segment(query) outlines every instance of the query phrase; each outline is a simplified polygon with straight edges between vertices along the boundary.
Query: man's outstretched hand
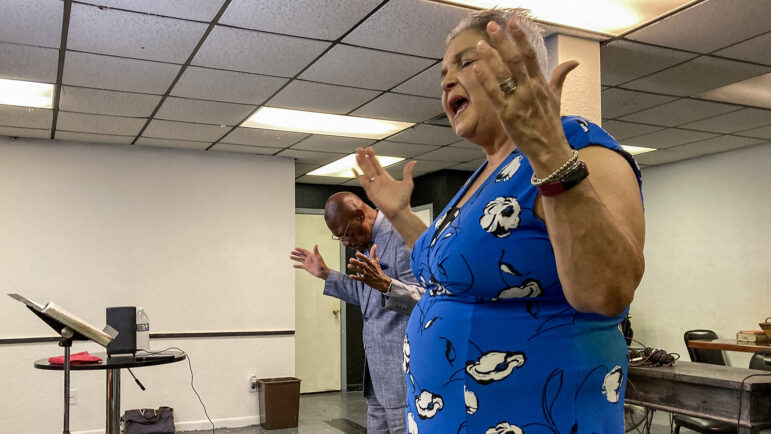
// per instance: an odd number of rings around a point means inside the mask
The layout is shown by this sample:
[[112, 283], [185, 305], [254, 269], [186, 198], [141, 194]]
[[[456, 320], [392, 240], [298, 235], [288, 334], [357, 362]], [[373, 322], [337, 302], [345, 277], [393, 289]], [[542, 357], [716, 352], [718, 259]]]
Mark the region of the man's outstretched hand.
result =
[[316, 244], [312, 252], [297, 246], [291, 253], [289, 258], [297, 262], [293, 268], [304, 269], [314, 276], [325, 280], [329, 274], [329, 269], [326, 265], [318, 249]]

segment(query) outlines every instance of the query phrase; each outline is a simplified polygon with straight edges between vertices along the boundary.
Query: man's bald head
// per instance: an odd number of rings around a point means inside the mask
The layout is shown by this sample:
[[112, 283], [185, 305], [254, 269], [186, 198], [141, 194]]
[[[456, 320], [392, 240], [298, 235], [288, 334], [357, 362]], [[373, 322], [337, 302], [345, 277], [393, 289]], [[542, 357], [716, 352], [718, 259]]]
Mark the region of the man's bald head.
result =
[[349, 192], [338, 192], [329, 197], [325, 205], [324, 212], [325, 221], [333, 235], [340, 237], [344, 245], [359, 250], [366, 250], [371, 242], [372, 231], [377, 215], [377, 211], [370, 207], [356, 194]]
[[329, 197], [325, 205], [324, 212], [324, 216], [326, 221], [341, 219], [347, 220], [356, 210], [361, 209], [365, 207], [370, 208], [356, 194], [349, 192], [338, 192]]

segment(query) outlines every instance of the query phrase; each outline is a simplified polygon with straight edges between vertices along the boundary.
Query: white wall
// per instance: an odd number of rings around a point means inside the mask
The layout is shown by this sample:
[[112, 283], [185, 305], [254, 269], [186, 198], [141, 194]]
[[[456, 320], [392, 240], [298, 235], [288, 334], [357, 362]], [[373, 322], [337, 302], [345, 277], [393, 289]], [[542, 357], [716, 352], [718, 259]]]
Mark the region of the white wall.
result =
[[[645, 249], [646, 271], [631, 308], [632, 324], [636, 338], [653, 347], [679, 353], [684, 360], [690, 360], [682, 337], [685, 330], [704, 328], [715, 330], [720, 338], [733, 338], [739, 329], [759, 329], [758, 323], [771, 315], [771, 185], [771, 143], [665, 165], [643, 169], [643, 187], [645, 198], [647, 236]], [[751, 355], [747, 353], [726, 352], [730, 365], [746, 367]]]
[[[286, 255], [294, 244], [294, 171], [291, 159], [212, 152], [200, 152], [133, 146], [98, 145], [0, 138], [0, 315], [3, 319], [0, 338], [53, 336], [53, 332], [26, 309], [3, 293], [18, 292], [38, 302], [53, 300], [101, 328], [106, 306], [145, 306], [149, 314], [152, 332], [245, 331], [294, 330], [294, 274]], [[294, 375], [294, 337], [285, 335], [272, 337], [165, 339], [153, 342], [153, 349], [176, 345], [191, 354], [196, 384], [212, 418], [221, 426], [257, 424], [257, 394], [248, 393], [248, 375], [263, 377]], [[62, 374], [32, 369], [33, 360], [61, 353], [55, 343], [41, 344], [0, 345], [1, 390], [0, 405], [4, 432], [61, 432]], [[205, 416], [190, 386], [190, 374], [186, 363], [135, 370], [149, 390], [142, 393], [124, 371], [122, 408], [173, 406], [180, 429], [206, 429]], [[75, 432], [104, 429], [105, 372], [76, 373], [72, 377], [73, 387], [79, 390], [78, 403], [72, 407], [71, 430]], [[74, 343], [73, 351], [101, 351], [96, 344]]]

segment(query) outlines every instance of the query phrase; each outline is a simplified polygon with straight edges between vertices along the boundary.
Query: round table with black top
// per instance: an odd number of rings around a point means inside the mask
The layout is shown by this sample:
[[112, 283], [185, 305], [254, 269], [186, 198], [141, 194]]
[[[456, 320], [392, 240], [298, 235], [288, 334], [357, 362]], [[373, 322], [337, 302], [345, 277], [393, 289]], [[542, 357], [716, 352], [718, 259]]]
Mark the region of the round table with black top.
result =
[[[100, 353], [92, 354], [101, 358], [100, 362], [80, 364], [70, 364], [70, 369], [74, 371], [85, 370], [106, 370], [106, 434], [120, 434], [120, 368], [135, 368], [160, 365], [178, 362], [186, 359], [186, 355], [180, 352], [170, 351], [164, 353], [174, 356], [162, 358], [138, 359], [132, 356], [107, 357], [107, 353]], [[64, 364], [49, 364], [49, 357], [34, 361], [34, 367], [38, 369], [64, 371]]]

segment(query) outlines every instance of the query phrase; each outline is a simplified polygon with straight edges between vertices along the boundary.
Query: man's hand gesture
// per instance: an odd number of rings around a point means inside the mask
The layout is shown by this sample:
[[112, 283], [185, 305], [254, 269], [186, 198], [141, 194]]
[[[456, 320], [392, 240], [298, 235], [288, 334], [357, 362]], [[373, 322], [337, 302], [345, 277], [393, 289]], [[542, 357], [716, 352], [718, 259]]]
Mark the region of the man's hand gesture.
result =
[[329, 274], [329, 269], [326, 265], [318, 249], [318, 245], [315, 245], [312, 253], [304, 248], [296, 247], [291, 253], [289, 258], [299, 263], [293, 265], [295, 268], [304, 269], [314, 276], [326, 280]]

